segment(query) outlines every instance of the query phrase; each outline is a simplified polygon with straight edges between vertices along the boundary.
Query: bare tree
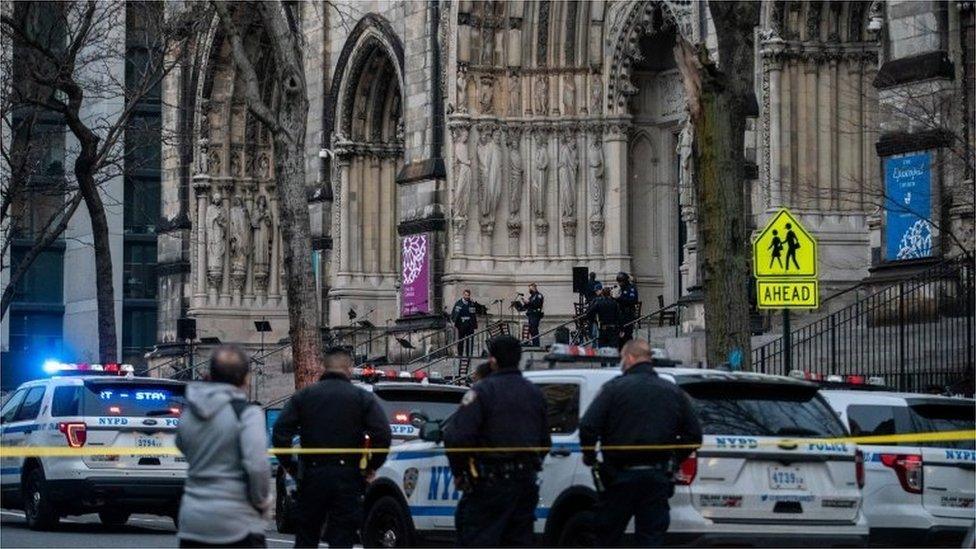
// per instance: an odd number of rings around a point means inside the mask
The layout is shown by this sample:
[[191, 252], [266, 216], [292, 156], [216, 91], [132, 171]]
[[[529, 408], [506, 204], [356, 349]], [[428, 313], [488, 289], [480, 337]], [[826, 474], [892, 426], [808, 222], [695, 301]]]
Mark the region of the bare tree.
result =
[[[0, 15], [0, 30], [4, 35], [4, 42], [15, 44], [31, 62], [17, 64], [24, 72], [24, 79], [12, 88], [13, 113], [26, 108], [57, 115], [77, 143], [64, 157], [73, 159], [73, 182], [69, 185], [63, 210], [54, 214], [38, 235], [30, 251], [19, 263], [3, 296], [2, 311], [6, 311], [13, 296], [13, 289], [39, 253], [63, 233], [71, 216], [82, 201], [85, 205], [91, 222], [94, 253], [100, 361], [108, 362], [118, 361], [114, 300], [113, 266], [110, 251], [109, 228], [102, 185], [107, 181], [120, 176], [126, 165], [137, 160], [124, 158], [123, 141], [132, 115], [140, 101], [156, 90], [165, 76], [179, 63], [184, 41], [200, 21], [199, 7], [193, 7], [180, 17], [166, 22], [159, 4], [88, 0], [67, 2], [25, 2], [16, 6], [13, 13]], [[151, 53], [142, 65], [134, 68], [127, 56], [126, 27], [127, 9], [140, 10]], [[7, 157], [11, 179], [6, 191], [13, 198], [23, 192], [27, 173], [15, 164], [20, 158], [15, 154]]]
[[718, 62], [710, 57], [704, 44], [694, 45], [679, 37], [675, 53], [685, 90], [694, 133], [693, 153], [694, 183], [697, 200], [707, 339], [706, 352], [708, 363], [716, 365], [727, 361], [733, 352], [739, 351], [744, 369], [749, 369], [751, 356], [749, 314], [750, 255], [745, 190], [744, 142], [747, 117], [753, 100], [754, 30], [759, 22], [760, 3], [748, 0], [707, 3], [715, 28]]
[[[276, 190], [281, 208], [281, 225], [289, 321], [289, 332], [294, 360], [295, 386], [300, 388], [315, 381], [321, 358], [321, 338], [314, 273], [312, 268], [311, 229], [305, 190], [305, 167], [304, 162], [307, 115], [309, 106], [303, 51], [304, 40], [301, 25], [301, 3], [274, 1], [236, 4], [222, 1], [213, 1], [222, 29], [230, 43], [233, 59], [244, 87], [245, 97], [249, 110], [271, 133], [273, 142]], [[274, 102], [268, 103], [262, 93], [262, 84], [255, 69], [256, 63], [245, 46], [242, 29], [248, 23], [259, 27], [267, 40], [273, 62], [269, 77], [274, 88]]]

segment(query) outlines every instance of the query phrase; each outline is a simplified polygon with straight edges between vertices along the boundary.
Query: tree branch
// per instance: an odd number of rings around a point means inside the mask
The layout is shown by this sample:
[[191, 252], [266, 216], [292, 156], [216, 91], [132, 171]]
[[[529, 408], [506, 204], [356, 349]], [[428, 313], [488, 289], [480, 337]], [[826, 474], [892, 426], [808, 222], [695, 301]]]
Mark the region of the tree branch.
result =
[[271, 131], [275, 133], [281, 131], [281, 127], [271, 109], [263, 102], [258, 78], [253, 65], [246, 52], [237, 26], [230, 15], [225, 0], [215, 0], [213, 4], [227, 38], [230, 43], [235, 64], [240, 72], [245, 86], [244, 92], [249, 110]]
[[48, 224], [19, 263], [17, 268], [11, 275], [0, 299], [0, 318], [5, 316], [13, 299], [16, 287], [39, 255], [57, 239], [65, 230], [72, 216], [82, 201], [82, 194], [78, 191], [66, 205], [66, 209], [60, 217], [60, 221], [53, 228], [51, 226], [57, 214], [51, 216]]

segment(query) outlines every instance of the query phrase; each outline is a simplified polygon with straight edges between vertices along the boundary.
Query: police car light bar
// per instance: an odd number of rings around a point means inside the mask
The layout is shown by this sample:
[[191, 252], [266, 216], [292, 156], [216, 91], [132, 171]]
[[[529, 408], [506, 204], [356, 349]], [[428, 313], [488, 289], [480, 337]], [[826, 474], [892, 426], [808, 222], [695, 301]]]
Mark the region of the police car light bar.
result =
[[109, 363], [103, 364], [75, 363], [65, 363], [54, 360], [46, 360], [42, 366], [42, 370], [49, 375], [92, 374], [121, 375], [125, 375], [134, 373], [134, 367], [130, 364]]
[[793, 378], [816, 382], [835, 383], [853, 385], [866, 385], [880, 387], [885, 386], [885, 381], [883, 377], [879, 376], [868, 376], [856, 374], [838, 375], [840, 374], [825, 374], [795, 369], [789, 372], [788, 376]]

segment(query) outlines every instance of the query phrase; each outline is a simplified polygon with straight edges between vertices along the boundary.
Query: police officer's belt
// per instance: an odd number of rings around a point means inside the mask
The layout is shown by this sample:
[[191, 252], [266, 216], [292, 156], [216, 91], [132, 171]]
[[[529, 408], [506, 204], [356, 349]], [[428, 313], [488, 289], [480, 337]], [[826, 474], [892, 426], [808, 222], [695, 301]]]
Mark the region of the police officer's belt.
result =
[[358, 459], [350, 456], [313, 456], [311, 457], [303, 456], [302, 462], [305, 467], [339, 466], [344, 467], [358, 467]]

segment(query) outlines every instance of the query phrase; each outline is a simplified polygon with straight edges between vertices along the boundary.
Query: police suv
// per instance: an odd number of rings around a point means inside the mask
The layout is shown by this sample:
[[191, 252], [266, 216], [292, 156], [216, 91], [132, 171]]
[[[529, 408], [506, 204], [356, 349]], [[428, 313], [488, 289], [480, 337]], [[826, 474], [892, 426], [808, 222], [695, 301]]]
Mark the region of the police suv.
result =
[[[395, 446], [419, 439], [420, 429], [416, 418], [421, 417], [426, 420], [441, 421], [449, 417], [458, 408], [467, 388], [441, 383], [439, 377], [433, 375], [434, 383], [425, 375], [414, 376], [408, 373], [404, 376], [393, 370], [379, 370], [367, 367], [354, 369], [354, 383], [363, 389], [372, 392], [378, 399], [381, 407], [389, 419], [392, 436], [392, 445]], [[275, 466], [276, 505], [275, 512], [276, 529], [281, 533], [294, 533], [295, 527], [297, 482], [282, 467]], [[365, 513], [375, 511], [373, 519], [384, 516], [391, 507], [389, 501], [381, 498], [382, 491], [371, 490], [367, 495]], [[271, 407], [266, 410], [266, 418], [269, 430], [269, 440], [272, 427], [281, 409]]]
[[37, 448], [39, 455], [27, 457], [3, 455], [0, 476], [4, 508], [23, 508], [29, 528], [44, 529], [55, 527], [62, 516], [97, 512], [105, 525], [123, 525], [132, 513], [147, 513], [176, 516], [186, 474], [185, 458], [169, 454], [44, 456], [43, 448], [124, 448], [173, 449], [176, 427], [184, 405], [184, 383], [154, 378], [133, 377], [131, 365], [65, 364], [48, 362], [44, 369], [54, 377], [27, 382], [10, 395], [0, 410], [0, 444], [6, 449]]
[[[960, 441], [922, 443], [911, 441], [882, 445], [863, 445], [867, 482], [864, 492], [864, 511], [869, 523], [872, 543], [908, 545], [934, 544], [958, 546], [976, 519], [974, 504], [976, 480], [976, 454], [972, 438]], [[970, 399], [892, 392], [848, 390], [822, 390], [823, 394], [855, 436], [894, 435], [974, 429], [974, 401]]]
[[[668, 542], [698, 545], [864, 545], [869, 530], [861, 509], [861, 490], [864, 480], [860, 452], [851, 443], [810, 440], [847, 436], [847, 431], [812, 383], [777, 376], [658, 366], [658, 375], [681, 386], [691, 398], [704, 432], [703, 448], [676, 467]], [[591, 545], [592, 509], [598, 497], [589, 468], [582, 463], [578, 434], [578, 421], [603, 384], [620, 374], [615, 368], [580, 368], [586, 364], [616, 363], [617, 357], [572, 355], [580, 351], [568, 347], [555, 349], [547, 358], [547, 369], [535, 370], [530, 362], [524, 375], [539, 386], [547, 400], [553, 446], [540, 475], [540, 499], [536, 512], [535, 530], [548, 545]], [[423, 426], [422, 440], [396, 446], [368, 491], [364, 542], [368, 545], [402, 546], [453, 535], [455, 510], [460, 497], [438, 438], [439, 422], [430, 422]]]

